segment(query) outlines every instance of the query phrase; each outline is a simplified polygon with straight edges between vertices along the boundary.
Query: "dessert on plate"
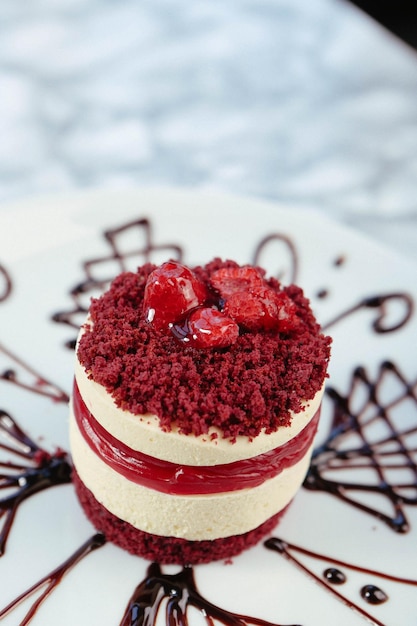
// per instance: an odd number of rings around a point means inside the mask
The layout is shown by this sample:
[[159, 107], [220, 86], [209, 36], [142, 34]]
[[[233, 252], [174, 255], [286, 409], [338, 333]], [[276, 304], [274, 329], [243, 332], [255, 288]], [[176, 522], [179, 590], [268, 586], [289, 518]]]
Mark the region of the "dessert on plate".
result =
[[78, 338], [70, 423], [70, 434], [76, 492], [88, 518], [107, 538], [130, 552], [161, 563], [198, 563], [228, 558], [255, 544], [272, 530], [302, 484], [309, 465], [330, 353], [330, 339], [323, 334], [300, 287], [294, 285], [284, 286], [275, 278], [268, 278], [261, 268], [215, 259], [206, 265], [190, 268], [171, 260], [157, 267], [149, 264], [118, 276], [100, 298], [92, 300], [89, 315]]

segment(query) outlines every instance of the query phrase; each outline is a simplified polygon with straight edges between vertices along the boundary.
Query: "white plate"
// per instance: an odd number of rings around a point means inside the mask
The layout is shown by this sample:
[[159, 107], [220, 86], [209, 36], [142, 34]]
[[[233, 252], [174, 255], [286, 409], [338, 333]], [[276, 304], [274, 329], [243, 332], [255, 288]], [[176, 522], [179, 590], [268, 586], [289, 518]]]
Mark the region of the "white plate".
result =
[[[13, 287], [8, 295], [5, 273], [0, 270], [0, 344], [13, 352], [14, 356], [0, 351], [0, 374], [10, 367], [29, 382], [34, 378], [13, 357], [18, 357], [48, 380], [68, 392], [71, 386], [73, 354], [64, 344], [76, 336], [72, 327], [51, 321], [53, 313], [72, 310], [71, 289], [86, 278], [83, 262], [111, 256], [111, 247], [102, 233], [143, 217], [150, 221], [150, 234], [138, 226], [125, 230], [116, 241], [122, 254], [144, 248], [146, 233], [154, 246], [169, 246], [152, 252], [152, 260], [157, 262], [173, 254], [172, 244], [182, 246], [185, 263], [202, 263], [218, 255], [242, 262], [253, 262], [257, 245], [269, 235], [281, 233], [293, 244], [297, 257], [297, 282], [302, 285], [322, 325], [368, 296], [406, 292], [417, 302], [416, 267], [371, 241], [311, 211], [304, 212], [249, 199], [174, 190], [145, 190], [120, 193], [94, 192], [33, 200], [2, 209], [0, 216], [0, 265], [9, 275]], [[306, 575], [289, 560], [261, 544], [233, 559], [232, 564], [216, 563], [194, 568], [199, 593], [223, 609], [280, 624], [300, 624], [312, 626], [351, 626], [364, 623], [364, 618]], [[417, 506], [403, 506], [411, 527], [407, 534], [394, 533], [384, 522], [328, 494], [302, 489], [273, 535], [304, 548], [363, 567], [408, 578], [417, 578], [415, 565], [417, 556]], [[0, 609], [64, 561], [94, 532], [77, 502], [71, 485], [53, 487], [26, 500], [19, 508], [0, 565]], [[119, 625], [132, 592], [146, 576], [148, 563], [107, 544], [74, 566], [36, 612], [32, 625]], [[394, 361], [409, 382], [417, 379], [417, 314], [395, 332], [377, 333], [371, 327], [380, 309], [364, 307], [328, 328], [334, 339], [330, 384], [341, 394], [348, 394], [353, 368], [364, 365], [371, 380], [377, 379], [381, 362]], [[337, 591], [386, 626], [415, 626], [417, 618], [416, 587], [379, 579], [375, 574], [358, 573], [349, 568], [342, 568], [349, 578]], [[0, 379], [0, 408], [10, 413], [39, 444], [52, 451], [58, 444], [67, 450], [67, 406]], [[272, 274], [282, 273], [284, 283], [291, 277], [294, 259], [289, 243], [275, 238], [264, 245], [257, 260]], [[389, 600], [377, 607], [361, 599], [359, 589], [367, 583], [377, 584], [389, 594]], [[394, 420], [417, 426], [417, 401], [399, 401]], [[381, 387], [383, 405], [404, 393], [404, 386], [390, 377]], [[90, 265], [94, 278], [114, 276], [121, 268], [117, 260]], [[404, 315], [404, 303], [394, 298], [387, 303], [385, 323], [391, 326]], [[329, 429], [334, 402], [327, 398], [317, 442], [323, 441]], [[330, 563], [292, 553], [319, 576]], [[4, 618], [4, 625], [20, 623], [34, 598]], [[204, 619], [195, 609], [188, 614], [191, 626]], [[128, 261], [129, 267], [140, 264], [144, 257], [135, 253]], [[352, 479], [367, 482], [364, 471], [352, 472]], [[377, 423], [374, 436], [380, 436], [384, 427]], [[163, 572], [176, 573], [179, 567], [165, 567]], [[384, 498], [381, 505], [389, 510], [389, 504]], [[375, 504], [365, 492], [366, 503]], [[0, 462], [8, 456], [0, 450]], [[411, 447], [411, 437], [404, 442]]]

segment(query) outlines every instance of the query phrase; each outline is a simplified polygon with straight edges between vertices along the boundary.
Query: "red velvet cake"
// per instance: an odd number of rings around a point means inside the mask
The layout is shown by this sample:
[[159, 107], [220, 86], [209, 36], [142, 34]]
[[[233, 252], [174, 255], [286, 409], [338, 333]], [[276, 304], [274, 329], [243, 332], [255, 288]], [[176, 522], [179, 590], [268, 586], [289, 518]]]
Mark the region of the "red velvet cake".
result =
[[295, 285], [283, 286], [274, 278], [267, 278], [262, 269], [217, 259], [203, 267], [189, 268], [171, 260], [158, 267], [149, 264], [118, 276], [104, 295], [92, 301], [89, 316], [78, 340], [70, 429], [76, 491], [88, 518], [107, 538], [128, 551], [162, 563], [199, 563], [234, 556], [269, 534], [303, 482], [310, 460], [330, 353], [330, 339], [321, 332], [302, 290]]

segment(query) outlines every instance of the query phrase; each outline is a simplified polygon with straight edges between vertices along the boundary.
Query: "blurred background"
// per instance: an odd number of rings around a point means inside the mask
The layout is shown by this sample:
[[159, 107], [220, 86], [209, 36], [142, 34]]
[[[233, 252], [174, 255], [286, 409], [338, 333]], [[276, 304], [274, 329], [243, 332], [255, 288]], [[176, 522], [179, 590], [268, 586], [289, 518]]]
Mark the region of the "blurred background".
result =
[[313, 207], [356, 227], [417, 260], [417, 78], [416, 21], [403, 2], [348, 2], [344, 0], [241, 0], [194, 2], [175, 0], [2, 0], [0, 4], [0, 205], [36, 195], [94, 188], [126, 189], [149, 185], [210, 189], [269, 199], [290, 206]]

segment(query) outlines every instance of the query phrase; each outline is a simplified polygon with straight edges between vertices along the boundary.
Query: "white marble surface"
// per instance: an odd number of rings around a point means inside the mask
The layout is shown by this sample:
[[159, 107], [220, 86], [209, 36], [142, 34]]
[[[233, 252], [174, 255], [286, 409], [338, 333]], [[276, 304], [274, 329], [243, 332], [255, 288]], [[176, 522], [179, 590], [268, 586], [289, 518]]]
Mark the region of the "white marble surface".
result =
[[0, 0], [0, 204], [40, 194], [96, 187], [124, 189], [147, 185], [207, 188], [277, 200], [287, 205], [316, 207], [361, 229], [417, 258], [417, 53], [395, 39], [364, 14], [341, 0], [214, 0], [210, 2], [171, 0], [29, 0]]

